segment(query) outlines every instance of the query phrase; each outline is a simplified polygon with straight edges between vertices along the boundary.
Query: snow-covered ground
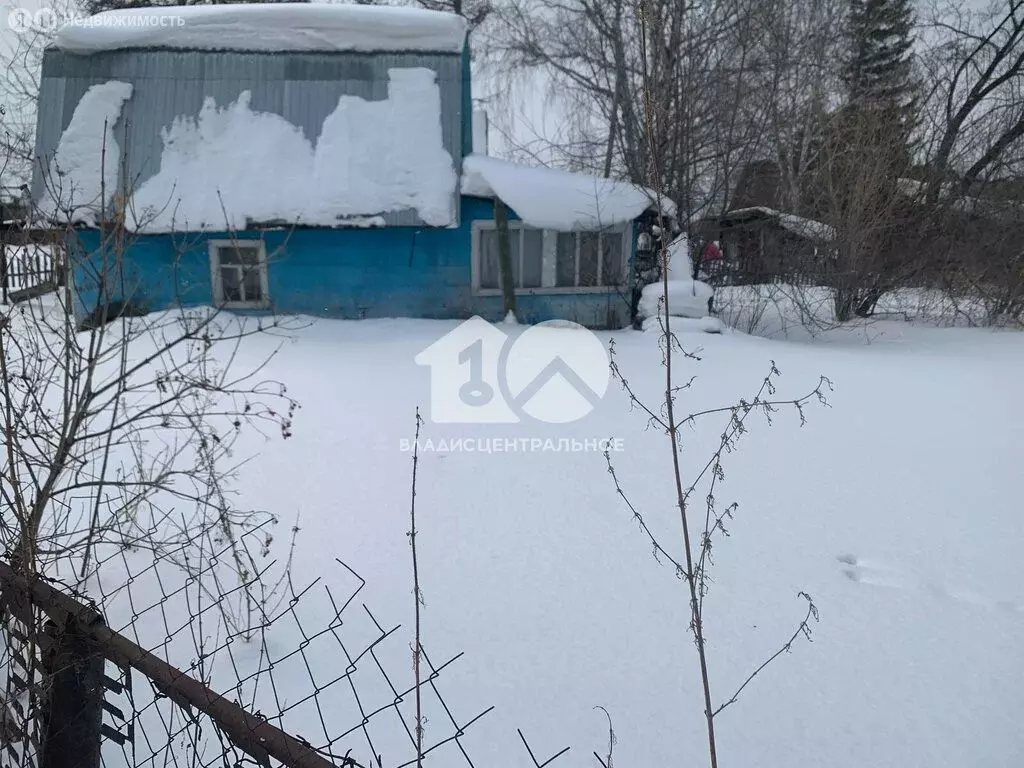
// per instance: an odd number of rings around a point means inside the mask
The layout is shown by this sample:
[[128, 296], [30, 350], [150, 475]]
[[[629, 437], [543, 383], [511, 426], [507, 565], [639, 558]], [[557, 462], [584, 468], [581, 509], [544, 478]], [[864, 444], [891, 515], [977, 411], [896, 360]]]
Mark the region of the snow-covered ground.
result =
[[[719, 287], [715, 289], [715, 312], [728, 325], [766, 338], [799, 339], [837, 328], [832, 295], [828, 289], [815, 286], [796, 286], [785, 283]], [[863, 332], [880, 320], [900, 319], [939, 327], [986, 327], [995, 325], [1020, 326], [1019, 322], [1003, 316], [989, 314], [999, 296], [991, 296], [988, 303], [981, 297], [955, 296], [946, 291], [925, 289], [902, 289], [884, 294], [871, 318], [847, 324], [845, 330]], [[869, 341], [873, 333], [861, 333]]]
[[[770, 340], [738, 333], [682, 332], [680, 341], [702, 358], [679, 363], [679, 382], [698, 377], [679, 399], [685, 414], [751, 397], [774, 360], [780, 370], [779, 397], [803, 395], [825, 374], [835, 383], [828, 408], [810, 407], [803, 428], [795, 412], [783, 410], [769, 427], [760, 418], [727, 463], [719, 500], [740, 503], [729, 537], [718, 545], [705, 618], [715, 699], [722, 702], [791, 634], [806, 610], [796, 593], [806, 590], [821, 611], [811, 643], [801, 641], [765, 671], [717, 719], [720, 765], [851, 768], [1011, 768], [1024, 756], [1024, 569], [1020, 482], [1024, 411], [1015, 405], [1024, 375], [1024, 334], [973, 329], [937, 329], [887, 321], [798, 341]], [[287, 337], [248, 339], [235, 365], [253, 365], [281, 346], [262, 375], [284, 381], [301, 404], [290, 440], [250, 438], [237, 453], [255, 456], [237, 472], [240, 502], [300, 523], [293, 578], [301, 584], [319, 576], [345, 593], [352, 579], [334, 560], [339, 557], [369, 581], [362, 598], [385, 623], [403, 623], [391, 660], [408, 682], [413, 599], [408, 538], [412, 439], [417, 406], [424, 414], [417, 501], [424, 643], [434, 660], [466, 651], [439, 681], [458, 718], [495, 706], [462, 740], [477, 767], [529, 765], [515, 729], [521, 728], [540, 759], [571, 745], [555, 766], [594, 766], [608, 750], [608, 710], [616, 733], [615, 764], [634, 767], [706, 764], [703, 717], [684, 584], [652, 557], [650, 542], [633, 522], [598, 451], [452, 451], [452, 440], [616, 440], [612, 458], [622, 488], [667, 550], [680, 551], [667, 441], [613, 384], [592, 413], [570, 424], [447, 425], [430, 422], [431, 375], [415, 358], [457, 323], [407, 320], [348, 322], [319, 320]], [[615, 342], [617, 363], [638, 395], [656, 408], [664, 382], [657, 332], [598, 333], [603, 343]], [[709, 418], [687, 433], [682, 458], [687, 478], [705, 464], [723, 427], [723, 418]], [[378, 745], [386, 765], [409, 759], [409, 744], [384, 735]], [[449, 735], [442, 714], [431, 709], [426, 742]], [[284, 723], [314, 741], [317, 726], [296, 714]], [[440, 749], [427, 765], [464, 765], [457, 751]], [[111, 625], [127, 622], [129, 607], [113, 605]], [[300, 639], [283, 629], [274, 642], [286, 650]], [[499, 330], [517, 338], [529, 328], [503, 325]], [[285, 557], [288, 537], [279, 534], [277, 553]], [[391, 694], [365, 692], [385, 704]]]

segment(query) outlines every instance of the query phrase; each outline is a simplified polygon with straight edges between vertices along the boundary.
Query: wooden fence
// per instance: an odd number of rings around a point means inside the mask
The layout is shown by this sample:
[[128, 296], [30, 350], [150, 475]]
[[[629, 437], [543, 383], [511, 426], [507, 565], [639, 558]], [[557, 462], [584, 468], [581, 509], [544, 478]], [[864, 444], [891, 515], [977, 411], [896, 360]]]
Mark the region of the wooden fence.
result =
[[57, 233], [47, 230], [34, 230], [5, 224], [0, 228], [0, 297], [3, 303], [12, 303], [48, 292], [65, 283], [65, 259], [63, 246]]

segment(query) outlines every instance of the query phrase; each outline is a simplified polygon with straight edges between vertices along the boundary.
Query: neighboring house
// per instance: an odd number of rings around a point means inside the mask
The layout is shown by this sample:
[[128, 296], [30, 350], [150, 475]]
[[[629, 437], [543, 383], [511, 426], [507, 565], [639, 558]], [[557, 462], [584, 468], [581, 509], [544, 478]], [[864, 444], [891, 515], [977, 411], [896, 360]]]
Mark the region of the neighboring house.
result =
[[[832, 250], [835, 233], [828, 224], [785, 210], [782, 173], [777, 163], [771, 160], [757, 160], [747, 164], [740, 172], [725, 212], [697, 220], [695, 227], [697, 238], [693, 255], [699, 271], [715, 284], [744, 284], [799, 279], [804, 275], [818, 275]], [[721, 252], [721, 259], [707, 260], [702, 258], [702, 246], [709, 242], [717, 242]]]
[[654, 221], [650, 192], [633, 185], [566, 172], [524, 167], [474, 153], [474, 122], [468, 53], [464, 20], [455, 15], [410, 9], [355, 5], [271, 4], [169, 7], [112, 11], [62, 30], [43, 58], [33, 196], [45, 216], [73, 225], [74, 281], [80, 317], [108, 301], [128, 302], [145, 311], [212, 303], [234, 309], [301, 313], [344, 318], [397, 317], [500, 319], [503, 310], [494, 205], [499, 198], [509, 209], [511, 262], [521, 322], [568, 319], [593, 327], [620, 327], [632, 322], [636, 301], [633, 266], [638, 235]]
[[[958, 271], [986, 274], [984, 279], [1002, 280], [1007, 265], [1019, 258], [1021, 238], [1024, 233], [1024, 207], [1020, 200], [1024, 182], [1012, 179], [987, 184], [985, 198], [962, 193], [953, 180], [942, 186], [936, 203], [928, 203], [925, 183], [909, 178], [899, 178], [887, 243], [890, 263], [898, 262], [904, 254], [915, 279], [925, 284], [946, 279]], [[724, 257], [720, 262], [702, 264], [702, 271], [715, 283], [754, 283], [778, 279], [828, 281], [837, 245], [835, 229], [823, 221], [783, 211], [782, 174], [774, 160], [753, 161], [741, 171], [727, 213], [697, 221], [696, 232], [702, 241], [720, 241]]]
[[760, 206], [730, 210], [720, 216], [702, 220], [698, 223], [697, 232], [705, 241], [719, 241], [723, 259], [701, 265], [713, 282], [738, 284], [767, 282], [776, 279], [793, 279], [803, 273], [816, 273], [828, 255], [835, 236], [832, 228], [827, 224]]

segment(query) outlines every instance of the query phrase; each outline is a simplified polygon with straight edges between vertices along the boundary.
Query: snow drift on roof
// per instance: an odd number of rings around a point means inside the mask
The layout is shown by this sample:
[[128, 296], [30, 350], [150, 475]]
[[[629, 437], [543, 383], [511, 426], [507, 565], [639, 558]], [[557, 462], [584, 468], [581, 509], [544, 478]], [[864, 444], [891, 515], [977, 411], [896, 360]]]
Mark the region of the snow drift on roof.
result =
[[781, 227], [802, 237], [824, 241], [834, 240], [836, 236], [835, 229], [831, 226], [825, 223], [762, 206], [756, 206], [740, 209], [730, 210], [723, 218], [740, 217], [754, 213], [758, 213], [776, 220]]
[[[528, 167], [486, 156], [470, 155], [463, 160], [462, 194], [479, 197], [497, 197], [513, 209], [526, 224], [534, 227], [561, 231], [590, 230], [622, 224], [633, 220], [654, 204], [655, 196], [651, 191], [629, 183], [547, 168]], [[669, 200], [663, 200], [662, 207], [666, 215], [675, 215], [675, 209]]]
[[315, 147], [302, 130], [279, 115], [252, 111], [248, 90], [227, 107], [218, 107], [212, 98], [206, 100], [197, 118], [181, 117], [163, 131], [164, 147], [159, 171], [136, 190], [131, 207], [136, 231], [190, 231], [244, 228], [250, 223], [282, 222], [321, 226], [367, 226], [365, 217], [413, 208], [427, 225], [447, 226], [453, 223], [457, 179], [452, 158], [443, 146], [439, 92], [434, 71], [424, 68], [390, 68], [387, 100], [370, 102], [355, 96], [342, 96], [335, 110], [326, 118]]
[[82, 96], [49, 164], [40, 201], [40, 213], [44, 218], [62, 222], [95, 224], [97, 212], [109, 205], [117, 188], [120, 157], [120, 150], [114, 133], [123, 105], [132, 96], [133, 86], [117, 80], [91, 86]]
[[108, 11], [69, 23], [59, 30], [54, 44], [60, 49], [81, 54], [132, 48], [162, 48], [261, 51], [421, 51], [461, 53], [465, 44], [466, 21], [458, 15], [411, 8], [296, 3], [276, 4], [237, 4], [140, 8]]

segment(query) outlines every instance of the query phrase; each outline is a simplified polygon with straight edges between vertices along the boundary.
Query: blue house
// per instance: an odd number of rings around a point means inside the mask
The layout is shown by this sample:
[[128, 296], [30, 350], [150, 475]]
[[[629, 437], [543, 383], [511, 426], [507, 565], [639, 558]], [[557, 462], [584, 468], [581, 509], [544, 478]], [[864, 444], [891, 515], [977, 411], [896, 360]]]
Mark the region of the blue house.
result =
[[556, 170], [524, 167], [474, 152], [469, 59], [464, 20], [451, 14], [375, 6], [230, 4], [110, 11], [63, 29], [44, 56], [40, 91], [33, 196], [44, 216], [67, 228], [77, 315], [82, 319], [111, 302], [141, 311], [213, 304], [234, 310], [300, 313], [331, 317], [501, 318], [503, 310], [496, 211], [506, 210], [517, 316], [524, 323], [566, 318], [594, 328], [622, 327], [632, 321], [636, 302], [635, 260], [641, 232], [673, 213], [667, 201], [654, 206], [651, 192], [629, 184]]

